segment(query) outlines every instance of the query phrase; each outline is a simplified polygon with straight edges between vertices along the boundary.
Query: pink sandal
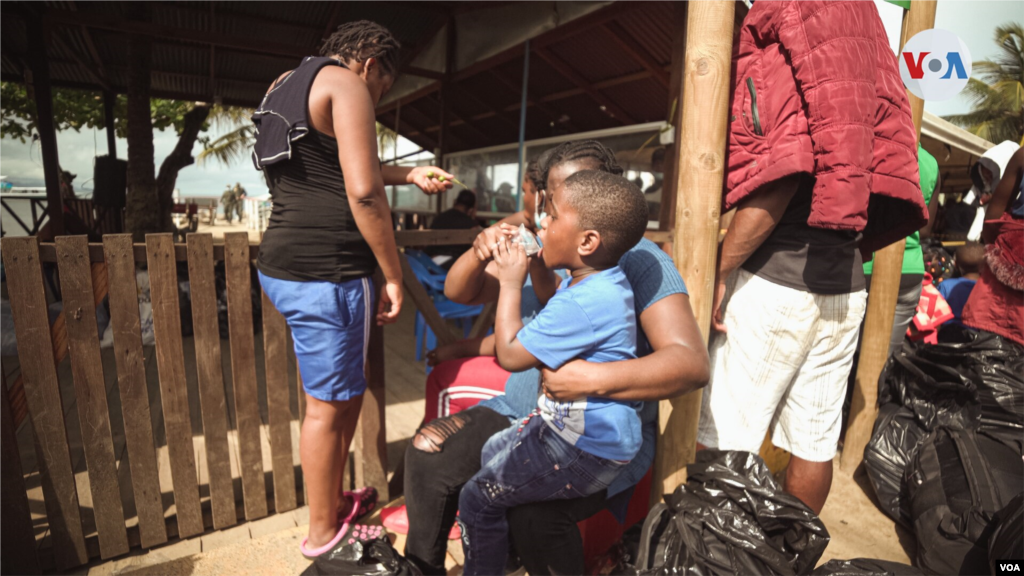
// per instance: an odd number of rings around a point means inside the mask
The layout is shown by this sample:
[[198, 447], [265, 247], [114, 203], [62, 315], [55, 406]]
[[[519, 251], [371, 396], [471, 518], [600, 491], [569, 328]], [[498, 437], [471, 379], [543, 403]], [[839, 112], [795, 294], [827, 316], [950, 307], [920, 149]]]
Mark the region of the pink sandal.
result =
[[378, 494], [375, 488], [371, 486], [367, 486], [358, 490], [342, 493], [352, 504], [347, 516], [343, 517], [339, 514], [339, 520], [341, 524], [351, 523], [374, 510], [378, 501]]
[[308, 536], [301, 541], [300, 546], [300, 553], [306, 558], [310, 560], [314, 560], [319, 556], [331, 550], [337, 546], [348, 532], [351, 525], [348, 523], [343, 523], [339, 529], [335, 537], [325, 545], [311, 550], [307, 548]]
[[321, 547], [311, 550], [306, 547], [308, 537], [303, 539], [300, 545], [300, 552], [308, 559], [312, 560], [336, 547], [344, 539], [347, 532], [352, 528], [353, 533], [350, 540], [361, 535], [373, 534], [380, 535], [381, 527], [368, 527], [364, 525], [357, 525], [353, 524], [355, 520], [371, 512], [376, 506], [378, 499], [378, 494], [375, 488], [369, 486], [358, 490], [342, 493], [352, 504], [347, 515], [343, 517], [339, 514], [339, 531], [331, 541]]

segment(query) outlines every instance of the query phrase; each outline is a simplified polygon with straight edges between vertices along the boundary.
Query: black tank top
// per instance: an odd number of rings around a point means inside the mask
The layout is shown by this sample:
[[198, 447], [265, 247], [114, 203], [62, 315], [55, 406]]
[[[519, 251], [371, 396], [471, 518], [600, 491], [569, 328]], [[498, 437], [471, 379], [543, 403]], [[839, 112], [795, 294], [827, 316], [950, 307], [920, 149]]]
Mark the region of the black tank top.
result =
[[308, 111], [309, 92], [316, 75], [324, 66], [337, 63], [332, 59], [308, 58], [269, 93], [253, 117], [258, 129], [257, 142], [254, 148], [254, 162], [264, 170], [273, 203], [269, 225], [262, 239], [258, 260], [258, 269], [269, 277], [294, 281], [326, 281], [338, 283], [372, 275], [377, 264], [372, 251], [359, 232], [349, 206], [335, 139], [309, 126]]

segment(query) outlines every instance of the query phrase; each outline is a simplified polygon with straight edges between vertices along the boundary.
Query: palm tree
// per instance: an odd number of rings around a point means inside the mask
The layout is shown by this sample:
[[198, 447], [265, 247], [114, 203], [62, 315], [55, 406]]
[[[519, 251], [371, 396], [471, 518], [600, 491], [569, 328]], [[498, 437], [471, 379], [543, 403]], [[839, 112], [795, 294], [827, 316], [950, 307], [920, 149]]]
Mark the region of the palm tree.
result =
[[964, 128], [973, 133], [994, 143], [1010, 140], [1024, 144], [1024, 29], [1020, 23], [1009, 23], [996, 28], [994, 38], [1001, 51], [994, 59], [973, 62], [974, 76], [968, 82], [965, 91], [973, 106], [972, 111], [965, 114], [949, 115], [945, 119]]

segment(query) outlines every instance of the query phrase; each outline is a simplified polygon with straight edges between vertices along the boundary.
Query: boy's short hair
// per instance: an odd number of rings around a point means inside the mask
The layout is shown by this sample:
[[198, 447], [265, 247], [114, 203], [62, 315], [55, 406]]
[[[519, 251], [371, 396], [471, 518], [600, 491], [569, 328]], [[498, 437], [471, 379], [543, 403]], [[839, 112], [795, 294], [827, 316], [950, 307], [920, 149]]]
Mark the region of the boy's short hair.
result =
[[336, 55], [348, 60], [354, 60], [362, 62], [370, 58], [375, 58], [379, 64], [383, 73], [392, 76], [396, 75], [398, 67], [398, 54], [401, 46], [399, 42], [388, 29], [374, 22], [366, 20], [344, 23], [329, 37], [323, 41], [321, 48], [321, 55], [330, 57]]
[[956, 266], [962, 275], [973, 273], [979, 273], [983, 262], [985, 258], [985, 249], [983, 245], [977, 242], [968, 242], [956, 250], [955, 255]]
[[563, 201], [576, 210], [579, 227], [584, 230], [596, 230], [601, 236], [601, 241], [611, 257], [613, 265], [642, 239], [646, 230], [649, 211], [643, 193], [637, 186], [621, 176], [598, 170], [582, 170], [565, 179], [565, 196]]

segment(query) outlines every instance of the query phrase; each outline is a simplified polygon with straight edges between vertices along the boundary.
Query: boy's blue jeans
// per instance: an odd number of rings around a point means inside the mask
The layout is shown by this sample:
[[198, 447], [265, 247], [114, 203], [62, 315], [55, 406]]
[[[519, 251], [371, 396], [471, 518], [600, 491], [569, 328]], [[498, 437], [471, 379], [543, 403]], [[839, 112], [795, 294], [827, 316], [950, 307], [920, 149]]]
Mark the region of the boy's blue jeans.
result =
[[485, 445], [482, 454], [483, 467], [462, 489], [459, 504], [459, 516], [465, 553], [464, 575], [469, 576], [484, 575], [491, 576], [504, 574], [509, 544], [507, 510], [513, 507], [534, 502], [585, 497], [608, 487], [622, 469], [625, 463], [605, 459], [589, 454], [563, 441], [536, 413], [506, 430], [493, 436]]

